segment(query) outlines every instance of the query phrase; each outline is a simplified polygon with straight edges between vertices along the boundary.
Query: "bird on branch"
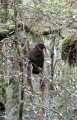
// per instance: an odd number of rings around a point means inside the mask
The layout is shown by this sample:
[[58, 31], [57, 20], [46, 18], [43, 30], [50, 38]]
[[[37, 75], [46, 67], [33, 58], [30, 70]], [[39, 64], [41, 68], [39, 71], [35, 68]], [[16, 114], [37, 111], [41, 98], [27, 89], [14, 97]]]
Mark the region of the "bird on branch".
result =
[[45, 48], [46, 50], [46, 48], [43, 42], [40, 42], [36, 44], [34, 48], [30, 50], [29, 54], [29, 58], [28, 58], [30, 61], [33, 67], [32, 72], [34, 74], [39, 74], [40, 73], [42, 68], [43, 68], [44, 60], [44, 54], [43, 49]]

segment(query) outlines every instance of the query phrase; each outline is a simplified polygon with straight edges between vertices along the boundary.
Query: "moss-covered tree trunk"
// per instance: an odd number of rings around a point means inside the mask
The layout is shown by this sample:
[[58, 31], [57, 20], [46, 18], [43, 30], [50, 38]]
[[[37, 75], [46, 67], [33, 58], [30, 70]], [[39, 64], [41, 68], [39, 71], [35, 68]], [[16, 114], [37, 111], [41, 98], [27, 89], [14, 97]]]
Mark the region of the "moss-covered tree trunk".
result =
[[1, 11], [1, 22], [3, 23], [7, 22], [8, 16], [8, 0], [1, 0], [1, 6], [2, 4]]

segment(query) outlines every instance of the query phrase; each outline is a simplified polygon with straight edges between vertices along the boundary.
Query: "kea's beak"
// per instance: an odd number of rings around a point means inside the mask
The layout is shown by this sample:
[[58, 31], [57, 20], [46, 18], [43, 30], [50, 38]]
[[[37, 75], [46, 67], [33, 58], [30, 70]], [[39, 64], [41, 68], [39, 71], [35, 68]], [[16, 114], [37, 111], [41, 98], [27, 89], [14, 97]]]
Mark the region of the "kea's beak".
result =
[[46, 46], [44, 44], [44, 48], [46, 51]]
[[44, 46], [45, 51], [44, 49], [45, 53], [47, 52], [47, 50], [45, 44]]
[[46, 51], [46, 46], [44, 46], [44, 47]]

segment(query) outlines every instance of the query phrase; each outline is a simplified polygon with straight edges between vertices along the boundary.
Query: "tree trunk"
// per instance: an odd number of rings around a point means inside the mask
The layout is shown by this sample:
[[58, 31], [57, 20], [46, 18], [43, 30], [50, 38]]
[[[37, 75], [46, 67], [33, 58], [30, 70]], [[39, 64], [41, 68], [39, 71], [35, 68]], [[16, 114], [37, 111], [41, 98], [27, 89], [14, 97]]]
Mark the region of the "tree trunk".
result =
[[2, 7], [0, 8], [2, 8], [1, 11], [2, 9], [1, 14], [1, 22], [3, 23], [7, 22], [8, 16], [8, 0], [1, 0]]

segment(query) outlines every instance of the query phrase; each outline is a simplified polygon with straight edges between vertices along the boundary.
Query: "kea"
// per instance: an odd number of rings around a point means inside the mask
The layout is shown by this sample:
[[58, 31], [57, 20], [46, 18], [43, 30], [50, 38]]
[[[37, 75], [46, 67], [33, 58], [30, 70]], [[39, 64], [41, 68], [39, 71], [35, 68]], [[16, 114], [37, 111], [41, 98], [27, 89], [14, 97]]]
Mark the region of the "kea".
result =
[[[44, 60], [44, 54], [43, 49], [45, 48], [46, 50], [46, 48], [43, 42], [40, 42], [36, 44], [34, 48], [30, 50], [29, 55], [29, 59], [33, 67], [32, 69], [32, 73], [35, 74], [39, 74], [40, 73], [42, 68], [43, 68]], [[41, 69], [40, 70], [40, 68], [41, 68]]]

